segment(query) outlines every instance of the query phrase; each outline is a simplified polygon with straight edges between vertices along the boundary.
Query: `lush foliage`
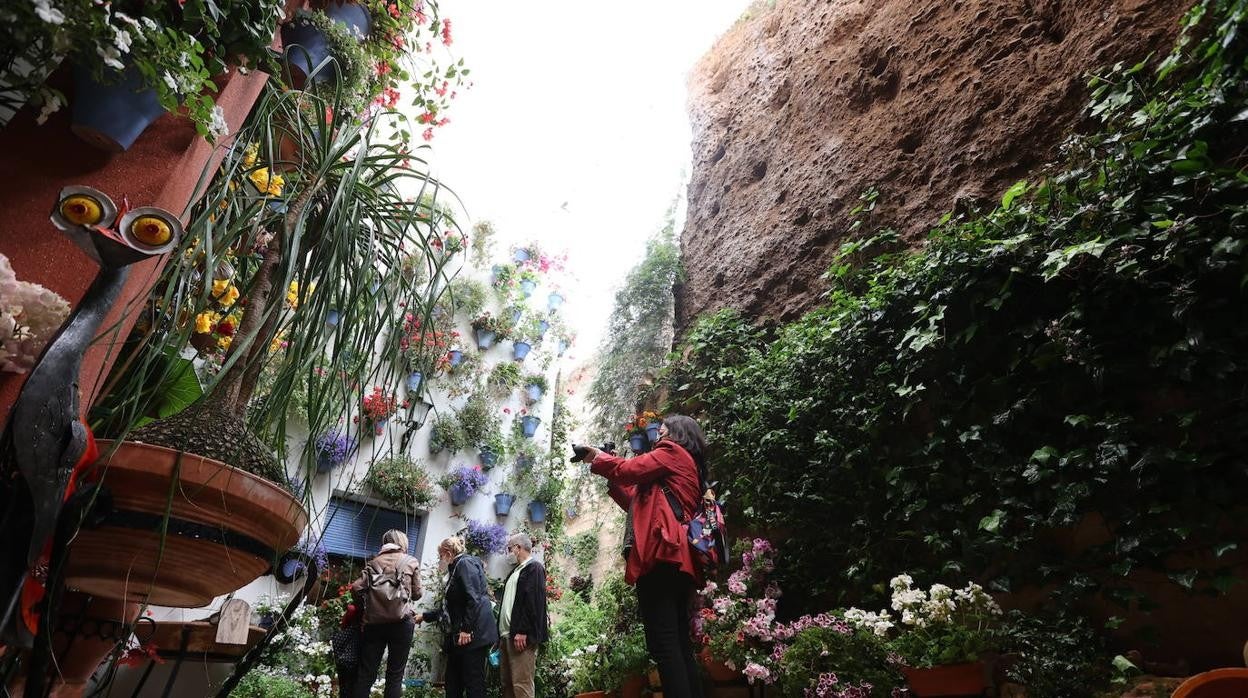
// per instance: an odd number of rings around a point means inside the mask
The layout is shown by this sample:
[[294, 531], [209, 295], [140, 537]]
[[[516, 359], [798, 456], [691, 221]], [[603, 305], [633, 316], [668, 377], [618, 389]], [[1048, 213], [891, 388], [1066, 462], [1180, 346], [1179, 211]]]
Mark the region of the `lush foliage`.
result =
[[901, 630], [889, 644], [907, 666], [919, 668], [976, 661], [987, 651], [994, 648], [993, 625], [1002, 612], [994, 600], [977, 584], [972, 582], [962, 589], [955, 590], [943, 584], [933, 584], [929, 590], [915, 589], [911, 576], [903, 574], [893, 578], [889, 584], [892, 591], [892, 609], [900, 614], [900, 623], [892, 624], [885, 613], [867, 613], [854, 608], [846, 612], [846, 617], [853, 626], [884, 636], [889, 626]]
[[782, 695], [805, 696], [812, 698], [888, 698], [905, 694], [898, 691], [905, 686], [895, 662], [891, 661], [885, 643], [870, 632], [852, 628], [837, 618], [828, 623], [811, 625], [797, 632], [777, 663], [779, 684]]
[[[798, 321], [764, 334], [728, 313], [705, 318], [690, 333], [670, 375], [675, 401], [700, 414], [718, 453], [712, 467], [729, 483], [737, 514], [753, 525], [784, 531], [792, 543], [780, 571], [799, 608], [811, 598], [876, 596], [871, 584], [902, 567], [929, 578], [984, 578], [995, 591], [1052, 583], [1071, 597], [1096, 592], [1124, 601], [1135, 597], [1133, 569], [1150, 567], [1188, 589], [1217, 593], [1236, 583], [1225, 557], [1241, 544], [1230, 527], [1243, 503], [1233, 494], [1248, 485], [1241, 463], [1248, 454], [1248, 417], [1241, 388], [1248, 376], [1248, 304], [1245, 300], [1245, 178], [1235, 155], [1245, 146], [1240, 121], [1248, 105], [1244, 3], [1208, 0], [1192, 9], [1179, 48], [1152, 73], [1145, 65], [1117, 67], [1094, 79], [1090, 115], [1102, 124], [1098, 133], [1074, 138], [1064, 146], [1065, 167], [1010, 188], [992, 211], [946, 217], [921, 249], [900, 249], [889, 230], [846, 244], [831, 271], [826, 305]], [[1077, 526], [1097, 536], [1079, 547], [1064, 543]], [[857, 215], [865, 215], [876, 195], [869, 191]], [[1191, 564], [1199, 552], [1210, 564]]]
[[999, 648], [1002, 652], [1015, 654], [1019, 657], [1007, 670], [1010, 680], [1026, 686], [1029, 693], [1039, 696], [1068, 696], [1072, 698], [1085, 698], [1094, 694], [1094, 688], [1108, 684], [1110, 666], [1106, 659], [1104, 640], [1083, 617], [1068, 612], [1051, 617], [1029, 616], [1011, 611], [1004, 619], [999, 631]]
[[230, 694], [231, 698], [311, 698], [315, 695], [301, 683], [286, 675], [261, 668], [249, 672], [243, 678], [238, 685]]
[[427, 470], [423, 464], [401, 454], [394, 454], [372, 464], [362, 483], [374, 493], [404, 511], [415, 511], [429, 508], [437, 497]]
[[552, 605], [552, 617], [556, 619], [543, 662], [542, 673], [550, 683], [567, 683], [571, 693], [616, 689], [628, 677], [645, 673], [650, 665], [642, 629], [639, 621], [634, 590], [623, 581], [623, 576], [617, 573], [608, 578], [594, 593], [593, 602], [586, 602], [578, 594], [567, 594], [557, 603]]

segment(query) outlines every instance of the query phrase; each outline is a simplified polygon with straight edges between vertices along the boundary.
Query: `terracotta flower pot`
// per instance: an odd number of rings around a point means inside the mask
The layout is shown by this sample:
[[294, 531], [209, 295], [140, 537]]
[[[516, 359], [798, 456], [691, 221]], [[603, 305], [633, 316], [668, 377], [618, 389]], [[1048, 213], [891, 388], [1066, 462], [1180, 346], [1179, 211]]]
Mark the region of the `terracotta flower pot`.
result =
[[711, 655], [709, 648], [704, 648], [698, 655], [700, 660], [707, 672], [708, 676], [712, 681], [722, 682], [736, 680], [742, 676], [741, 672], [731, 668]]
[[593, 691], [584, 693], [576, 694], [575, 698], [607, 698], [608, 693], [601, 691]]
[[[180, 453], [169, 448], [124, 441], [113, 455], [97, 464], [97, 476], [112, 498], [98, 525], [83, 527], [71, 545], [66, 574], [66, 586], [98, 597], [139, 601], [170, 607], [200, 607], [215, 597], [241, 588], [269, 570], [280, 552], [295, 546], [309, 519], [305, 510], [290, 493], [255, 475], [194, 454]], [[162, 545], [160, 530], [167, 506], [169, 510], [168, 530]], [[176, 464], [180, 466], [172, 503], [168, 504]], [[107, 454], [113, 442], [100, 440], [100, 451]]]
[[902, 670], [911, 692], [918, 698], [952, 696], [980, 696], [988, 686], [985, 680], [985, 667], [983, 662], [965, 663], [924, 668], [903, 668]]
[[1201, 673], [1186, 680], [1172, 693], [1172, 698], [1241, 698], [1248, 694], [1248, 668], [1224, 668]]
[[622, 698], [641, 698], [643, 691], [647, 686], [647, 678], [643, 675], [636, 675], [625, 680], [618, 690], [618, 695]]

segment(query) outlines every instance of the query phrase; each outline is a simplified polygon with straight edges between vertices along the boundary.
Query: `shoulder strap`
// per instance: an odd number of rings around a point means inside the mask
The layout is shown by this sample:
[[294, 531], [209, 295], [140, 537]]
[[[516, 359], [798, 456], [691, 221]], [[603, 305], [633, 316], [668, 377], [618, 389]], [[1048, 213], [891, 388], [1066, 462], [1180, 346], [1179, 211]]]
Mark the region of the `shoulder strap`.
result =
[[682, 506], [668, 485], [665, 482], [661, 487], [673, 512], [679, 521], [683, 523], [688, 523]]

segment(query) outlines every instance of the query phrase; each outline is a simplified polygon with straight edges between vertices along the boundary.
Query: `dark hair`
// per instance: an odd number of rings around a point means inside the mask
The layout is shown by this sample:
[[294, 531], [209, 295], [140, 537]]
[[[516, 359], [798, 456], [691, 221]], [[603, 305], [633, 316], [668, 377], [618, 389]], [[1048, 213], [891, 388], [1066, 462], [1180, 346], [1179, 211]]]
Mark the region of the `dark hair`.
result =
[[680, 446], [688, 452], [698, 466], [700, 475], [704, 480], [708, 477], [706, 462], [707, 443], [704, 432], [695, 420], [687, 416], [676, 414], [669, 414], [662, 420], [668, 431], [667, 438]]

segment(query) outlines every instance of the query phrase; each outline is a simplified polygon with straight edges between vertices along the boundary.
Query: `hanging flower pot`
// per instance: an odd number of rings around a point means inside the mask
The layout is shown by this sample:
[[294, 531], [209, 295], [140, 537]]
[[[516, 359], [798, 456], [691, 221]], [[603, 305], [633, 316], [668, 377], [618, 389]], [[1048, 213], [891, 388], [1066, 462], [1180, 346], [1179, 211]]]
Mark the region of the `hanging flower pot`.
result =
[[75, 92], [72, 104], [71, 131], [81, 139], [98, 148], [112, 152], [122, 152], [132, 146], [142, 132], [166, 111], [159, 103], [156, 90], [144, 87], [140, 73], [134, 67], [123, 71], [105, 71], [105, 83], [100, 83], [89, 69], [75, 66], [73, 72]]
[[950, 696], [960, 696], [981, 695], [987, 687], [985, 679], [985, 666], [983, 662], [969, 662], [958, 664], [938, 666], [927, 668], [915, 668], [903, 667], [902, 672], [912, 693], [919, 698]]
[[522, 293], [522, 297], [529, 298], [536, 289], [537, 283], [531, 280], [526, 279], [521, 281], [519, 285]]
[[522, 417], [521, 423], [523, 436], [527, 438], [531, 438], [535, 436], [537, 429], [541, 422], [540, 418], [530, 415], [526, 415]]
[[423, 378], [422, 372], [418, 371], [413, 371], [408, 374], [406, 381], [406, 386], [409, 393], [415, 393], [420, 389]]
[[558, 343], [558, 356], [563, 356], [566, 351], [570, 346], [568, 341], [561, 339]]
[[482, 467], [487, 470], [494, 467], [496, 465], [498, 456], [493, 450], [488, 447], [484, 447], [479, 450], [479, 456]]
[[374, 432], [376, 436], [380, 436], [384, 434], [388, 422], [388, 418], [383, 418], [375, 421], [373, 425], [374, 427]]
[[[214, 598], [241, 588], [266, 572], [280, 552], [295, 546], [309, 518], [297, 499], [278, 486], [259, 477], [208, 458], [144, 443], [124, 442], [98, 466], [100, 484], [111, 494], [112, 506], [98, 521], [81, 529], [71, 545], [66, 566], [66, 586], [98, 597], [142, 601], [161, 606], [192, 608], [207, 605]], [[101, 439], [100, 452], [108, 453], [114, 443]], [[160, 531], [167, 511], [169, 519], [163, 541]]]
[[525, 387], [529, 401], [536, 402], [540, 400], [543, 392], [541, 386], [531, 384]]
[[517, 309], [512, 311], [512, 325], [518, 325], [522, 318], [523, 314], [523, 310]]
[[482, 329], [475, 329], [474, 332], [478, 348], [481, 350], [486, 350], [493, 346], [497, 336], [494, 331]]
[[332, 455], [324, 451], [320, 451], [317, 456], [317, 472], [322, 474], [331, 472], [336, 465]]
[[334, 309], [328, 309], [326, 312], [326, 317], [325, 321], [328, 326], [337, 326], [340, 318], [340, 314], [338, 310]]
[[565, 299], [559, 292], [553, 292], [548, 295], [548, 309], [552, 312], [557, 311], [562, 305]]
[[463, 362], [463, 354], [462, 350], [455, 349], [448, 352], [448, 362], [450, 367], [453, 368], [457, 367]]
[[515, 262], [520, 263], [526, 262], [530, 259], [530, 255], [528, 251], [524, 249], [516, 249], [513, 254], [513, 258]]
[[467, 502], [470, 496], [470, 492], [467, 486], [463, 484], [454, 484], [449, 489], [449, 495], [452, 506], [460, 506]]
[[502, 269], [502, 265], [493, 265], [491, 269], [491, 286], [497, 286]]
[[530, 343], [523, 341], [515, 341], [513, 344], [513, 358], [517, 361], [523, 361], [527, 356], [531, 350], [532, 347]]
[[533, 465], [533, 457], [528, 455], [521, 455], [516, 458], [515, 465], [521, 470], [527, 469]]
[[529, 518], [532, 523], [544, 523], [547, 513], [547, 506], [545, 502], [531, 501], [528, 506]]
[[[281, 31], [283, 44], [291, 67], [306, 76], [312, 74], [331, 54], [330, 39], [307, 13], [299, 13], [292, 22], [283, 26]], [[347, 27], [349, 33], [361, 42], [371, 32], [371, 16], [361, 4], [329, 2], [323, 12], [329, 18]], [[318, 83], [331, 79], [337, 71], [323, 69], [316, 73], [313, 82]]]
[[647, 424], [645, 428], [647, 440], [651, 443], [657, 443], [659, 439], [659, 433], [661, 422], [653, 421]]
[[515, 497], [513, 494], [503, 493], [495, 495], [495, 511], [497, 516], [508, 516], [514, 503]]
[[550, 327], [550, 322], [545, 319], [541, 319], [538, 324], [539, 334], [540, 338], [544, 339], [546, 334]]
[[634, 434], [629, 436], [629, 444], [632, 451], [639, 454], [644, 453], [648, 450], [646, 438], [644, 434]]

